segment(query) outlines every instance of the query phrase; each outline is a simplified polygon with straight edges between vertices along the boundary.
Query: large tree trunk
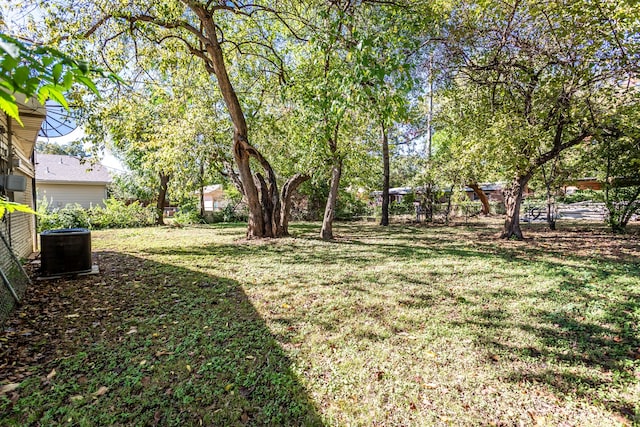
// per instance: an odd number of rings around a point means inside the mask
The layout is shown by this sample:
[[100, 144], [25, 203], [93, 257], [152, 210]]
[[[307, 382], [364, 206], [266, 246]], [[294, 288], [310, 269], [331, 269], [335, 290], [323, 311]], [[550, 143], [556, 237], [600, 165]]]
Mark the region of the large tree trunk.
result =
[[251, 238], [272, 237], [265, 228], [263, 214], [257, 187], [254, 182], [249, 163], [250, 159], [249, 152], [245, 146], [244, 142], [238, 133], [234, 131], [234, 155], [244, 191], [244, 196], [249, 212], [248, 219], [247, 238]]
[[383, 164], [383, 177], [382, 200], [382, 215], [380, 225], [385, 226], [389, 226], [389, 197], [390, 175], [390, 168], [389, 149], [388, 138], [385, 126], [383, 121], [381, 128], [382, 132], [382, 142]]
[[156, 206], [156, 210], [157, 214], [156, 219], [156, 225], [164, 225], [163, 214], [164, 216], [164, 208], [166, 204], [166, 198], [168, 187], [169, 175], [162, 173], [159, 173], [160, 183], [159, 191]]
[[260, 164], [267, 174], [265, 178], [260, 174], [256, 174], [257, 183], [259, 183], [260, 199], [266, 232], [264, 237], [278, 237], [282, 236], [282, 231], [280, 226], [281, 206], [276, 176], [268, 161], [263, 157], [261, 153], [254, 149], [250, 152], [254, 158], [258, 160]]
[[336, 157], [332, 169], [332, 175], [329, 195], [327, 200], [321, 232], [321, 238], [324, 240], [330, 240], [334, 238], [333, 234], [332, 227], [335, 216], [336, 202], [337, 202], [339, 186], [342, 170], [342, 160]]
[[503, 190], [506, 213], [506, 218], [501, 238], [509, 239], [514, 238], [520, 240], [524, 238], [520, 226], [520, 212], [524, 190], [531, 176], [531, 172], [525, 175], [516, 177], [512, 182], [510, 188]]
[[280, 198], [281, 210], [280, 215], [280, 235], [285, 236], [289, 235], [288, 229], [289, 219], [291, 208], [291, 198], [296, 189], [304, 182], [310, 178], [307, 174], [297, 174], [292, 177], [284, 184]]
[[[247, 236], [248, 238], [277, 237], [272, 223], [265, 223], [264, 210], [260, 198], [260, 193], [254, 181], [254, 177], [250, 167], [250, 157], [258, 157], [262, 165], [266, 162], [255, 148], [249, 144], [247, 123], [235, 90], [229, 78], [225, 63], [223, 54], [217, 34], [218, 30], [212, 17], [202, 5], [188, 1], [189, 7], [196, 13], [202, 24], [207, 38], [206, 50], [210, 61], [205, 64], [210, 73], [216, 76], [219, 88], [228, 110], [234, 127], [233, 148], [233, 154], [239, 173], [240, 180], [244, 191], [244, 196], [249, 210]], [[272, 198], [268, 197], [261, 200], [265, 203]], [[276, 187], [270, 190], [277, 192]], [[272, 177], [268, 176], [270, 182]]]
[[510, 188], [504, 191], [504, 199], [506, 211], [506, 216], [504, 228], [501, 237], [508, 239], [510, 238], [523, 239], [523, 235], [521, 230], [519, 221], [520, 211], [524, 190], [528, 182], [537, 168], [541, 167], [549, 161], [558, 157], [562, 151], [579, 144], [592, 134], [591, 130], [585, 129], [571, 139], [562, 143], [563, 139], [564, 123], [561, 122], [556, 125], [553, 147], [548, 151], [541, 154], [531, 162], [532, 165], [528, 171], [515, 178], [512, 183]]
[[486, 195], [476, 182], [468, 183], [469, 188], [471, 188], [480, 200], [482, 205], [482, 209], [481, 213], [486, 216], [490, 214], [490, 206], [489, 201]]

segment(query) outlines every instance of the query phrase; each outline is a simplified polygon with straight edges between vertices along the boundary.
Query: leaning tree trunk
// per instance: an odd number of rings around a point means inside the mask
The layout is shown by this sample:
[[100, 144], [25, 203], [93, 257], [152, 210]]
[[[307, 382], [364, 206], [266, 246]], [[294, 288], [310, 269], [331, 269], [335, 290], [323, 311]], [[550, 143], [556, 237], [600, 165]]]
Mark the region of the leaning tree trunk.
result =
[[258, 193], [258, 189], [254, 182], [250, 167], [250, 154], [247, 148], [248, 144], [238, 132], [234, 132], [234, 158], [238, 167], [239, 174], [244, 190], [244, 196], [249, 212], [248, 219], [247, 238], [251, 238], [274, 237], [267, 232], [264, 221], [262, 207]]
[[327, 200], [321, 232], [321, 238], [324, 240], [330, 240], [334, 238], [333, 234], [332, 227], [335, 216], [336, 204], [338, 196], [339, 185], [342, 171], [342, 160], [336, 157], [332, 169], [332, 176], [329, 195]]
[[476, 182], [468, 183], [469, 188], [471, 188], [479, 199], [482, 205], [482, 209], [481, 214], [487, 216], [490, 212], [490, 206], [489, 201], [486, 195]]
[[265, 224], [264, 220], [263, 209], [260, 198], [260, 192], [255, 184], [250, 165], [250, 158], [259, 154], [256, 149], [249, 144], [248, 137], [248, 128], [244, 114], [236, 92], [230, 80], [226, 67], [223, 52], [218, 39], [218, 29], [211, 15], [204, 6], [195, 3], [188, 5], [197, 15], [203, 26], [207, 38], [206, 49], [209, 58], [205, 62], [205, 66], [210, 73], [216, 76], [217, 83], [231, 118], [234, 127], [233, 146], [233, 154], [238, 170], [243, 192], [249, 212], [247, 234], [247, 238], [275, 237], [272, 224]]
[[389, 205], [390, 201], [389, 198], [390, 176], [390, 168], [389, 149], [388, 138], [383, 121], [381, 128], [382, 128], [382, 142], [383, 164], [383, 178], [382, 201], [382, 215], [380, 225], [385, 226], [389, 226]]
[[520, 240], [524, 238], [520, 226], [520, 211], [525, 187], [532, 175], [529, 172], [527, 175], [516, 177], [512, 182], [510, 188], [504, 190], [504, 200], [506, 212], [505, 222], [501, 238], [509, 239], [514, 238]]
[[164, 208], [166, 204], [166, 198], [168, 187], [169, 175], [159, 172], [160, 186], [156, 206], [156, 213], [157, 211], [156, 220], [156, 225], [164, 225], [164, 219], [163, 221], [164, 213]]
[[[166, 29], [183, 29], [195, 36], [198, 41], [198, 47], [179, 37], [187, 46], [191, 54], [201, 59], [209, 75], [216, 77], [217, 84], [233, 124], [233, 156], [238, 169], [239, 181], [235, 183], [241, 189], [249, 211], [248, 220], [247, 237], [278, 237], [280, 233], [280, 200], [274, 174], [269, 164], [255, 148], [249, 143], [247, 122], [236, 92], [229, 77], [221, 44], [225, 39], [220, 26], [216, 24], [214, 17], [216, 11], [227, 10], [226, 2], [204, 2], [193, 0], [182, 0], [180, 1], [198, 17], [199, 25], [193, 25], [189, 22], [180, 18], [167, 20], [146, 14], [118, 17], [129, 21], [133, 32], [136, 23], [150, 23]], [[252, 173], [250, 159], [258, 160], [266, 173], [262, 180]], [[92, 34], [113, 16], [108, 15], [86, 32], [86, 38]]]

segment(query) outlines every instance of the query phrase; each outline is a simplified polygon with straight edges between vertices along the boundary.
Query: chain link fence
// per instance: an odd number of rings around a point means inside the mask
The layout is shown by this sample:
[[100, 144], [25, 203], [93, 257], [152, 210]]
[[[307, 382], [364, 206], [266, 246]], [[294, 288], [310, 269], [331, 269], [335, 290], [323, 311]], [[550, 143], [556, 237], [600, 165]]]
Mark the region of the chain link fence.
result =
[[31, 283], [30, 278], [22, 267], [22, 265], [11, 249], [5, 236], [0, 231], [0, 282], [0, 320], [0, 326], [4, 323], [15, 307], [23, 298], [27, 288]]

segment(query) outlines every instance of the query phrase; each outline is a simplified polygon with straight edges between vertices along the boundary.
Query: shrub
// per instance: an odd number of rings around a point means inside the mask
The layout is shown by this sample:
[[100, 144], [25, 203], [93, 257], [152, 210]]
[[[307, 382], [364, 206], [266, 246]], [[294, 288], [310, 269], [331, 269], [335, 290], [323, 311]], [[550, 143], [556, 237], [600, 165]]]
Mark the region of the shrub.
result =
[[139, 202], [135, 202], [128, 205], [122, 201], [111, 198], [104, 201], [105, 207], [100, 206], [94, 207], [89, 210], [89, 214], [91, 222], [91, 229], [137, 227], [154, 225], [157, 213], [153, 206], [142, 206]]
[[155, 221], [155, 210], [151, 207], [144, 207], [137, 202], [127, 205], [123, 202], [115, 199], [106, 199], [104, 207], [99, 206], [86, 209], [78, 204], [69, 204], [60, 209], [50, 209], [45, 199], [38, 205], [38, 233], [47, 230], [65, 228], [87, 228], [91, 229], [114, 228], [136, 227], [153, 225]]
[[174, 223], [180, 225], [186, 225], [202, 223], [203, 219], [200, 215], [195, 206], [186, 206], [181, 208], [174, 214], [173, 219]]
[[336, 206], [336, 218], [343, 220], [353, 220], [355, 218], [374, 214], [368, 203], [350, 192], [344, 191], [346, 192], [341, 192], [338, 198]]
[[593, 190], [587, 189], [585, 190], [577, 190], [572, 194], [563, 196], [558, 198], [558, 201], [562, 203], [574, 203], [588, 201], [600, 202], [604, 201], [604, 196], [603, 191], [599, 190]]
[[89, 213], [83, 207], [78, 204], [69, 204], [60, 209], [48, 210], [48, 204], [44, 202], [38, 206], [38, 232], [46, 230], [66, 228], [90, 228], [90, 220]]
[[390, 203], [389, 210], [390, 215], [404, 215], [411, 214], [415, 213], [415, 208], [412, 201], [409, 203], [404, 200], [401, 202], [396, 202], [394, 201]]
[[248, 208], [243, 203], [233, 204], [235, 203], [230, 203], [222, 209], [222, 218], [223, 222], [244, 222], [248, 221]]

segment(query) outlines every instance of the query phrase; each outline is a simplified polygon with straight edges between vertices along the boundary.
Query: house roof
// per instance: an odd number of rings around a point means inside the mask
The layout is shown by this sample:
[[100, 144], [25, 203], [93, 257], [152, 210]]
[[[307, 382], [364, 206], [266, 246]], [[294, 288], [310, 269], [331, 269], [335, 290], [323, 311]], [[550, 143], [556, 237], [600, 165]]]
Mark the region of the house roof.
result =
[[37, 153], [35, 157], [36, 173], [36, 181], [51, 183], [102, 184], [107, 184], [111, 182], [111, 178], [109, 173], [106, 168], [99, 163], [93, 164], [88, 160], [82, 161], [78, 158], [71, 156], [62, 155], [40, 154]]
[[[494, 182], [490, 183], [479, 183], [478, 185], [480, 189], [484, 192], [493, 191], [502, 191], [504, 188], [504, 184], [500, 182]], [[475, 191], [471, 188], [465, 185], [464, 190], [466, 192], [472, 192]]]
[[[41, 127], [42, 123], [46, 116], [46, 111], [45, 107], [37, 103], [35, 99], [25, 100], [24, 95], [18, 94], [14, 94], [16, 98], [16, 102], [19, 109], [19, 113], [22, 125], [10, 118], [11, 133], [13, 134], [13, 143], [19, 146], [24, 154], [28, 159], [31, 156], [36, 139]], [[6, 92], [5, 89], [0, 88], [2, 91]]]
[[213, 184], [215, 185], [211, 185], [203, 187], [203, 193], [206, 194], [222, 190], [223, 188], [222, 184]]

